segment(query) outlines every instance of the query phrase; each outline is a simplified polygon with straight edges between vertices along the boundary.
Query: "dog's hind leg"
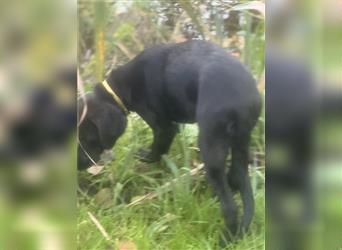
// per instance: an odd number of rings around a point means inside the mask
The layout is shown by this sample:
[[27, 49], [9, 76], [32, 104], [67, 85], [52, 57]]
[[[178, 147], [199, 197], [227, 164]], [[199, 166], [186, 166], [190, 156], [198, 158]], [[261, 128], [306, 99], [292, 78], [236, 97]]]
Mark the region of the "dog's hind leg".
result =
[[239, 230], [241, 234], [245, 233], [248, 229], [253, 217], [254, 213], [254, 206], [255, 208], [253, 193], [251, 185], [250, 178], [248, 172], [249, 150], [250, 133], [251, 133], [249, 129], [245, 131], [235, 131], [238, 132], [234, 136], [232, 147], [232, 163], [228, 173], [228, 182], [230, 186], [233, 190], [238, 190], [240, 193], [243, 205], [243, 213]]
[[[230, 144], [228, 138], [220, 133], [221, 130], [216, 128], [214, 124], [210, 125], [207, 121], [203, 121], [203, 123], [199, 122], [200, 131], [199, 140], [199, 144], [203, 160], [205, 165], [206, 175], [209, 182], [213, 188], [213, 190], [219, 199], [221, 204], [221, 208], [225, 222], [226, 230], [223, 236], [228, 240], [233, 238], [237, 231], [237, 206], [233, 198], [233, 194], [226, 180], [225, 169], [225, 163]], [[210, 124], [211, 119], [208, 119]]]

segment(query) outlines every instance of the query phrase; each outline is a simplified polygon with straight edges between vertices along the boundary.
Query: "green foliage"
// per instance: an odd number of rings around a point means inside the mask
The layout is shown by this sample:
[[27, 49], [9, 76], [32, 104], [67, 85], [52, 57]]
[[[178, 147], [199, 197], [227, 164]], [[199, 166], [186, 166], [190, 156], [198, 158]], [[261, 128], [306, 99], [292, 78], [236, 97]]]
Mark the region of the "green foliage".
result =
[[113, 38], [121, 41], [126, 41], [131, 38], [134, 33], [134, 28], [132, 24], [128, 23], [122, 23], [117, 29], [113, 36]]
[[[84, 249], [106, 249], [115, 245], [122, 241], [131, 241], [140, 249], [217, 249], [217, 243], [223, 223], [218, 201], [213, 196], [211, 190], [208, 186], [203, 175], [192, 177], [188, 176], [174, 183], [167, 192], [163, 191], [162, 185], [188, 172], [200, 159], [197, 147], [197, 125], [187, 125], [182, 127], [173, 144], [170, 153], [158, 164], [145, 164], [138, 161], [134, 158], [134, 154], [138, 148], [148, 145], [152, 137], [151, 131], [141, 119], [134, 115], [130, 117], [128, 126], [124, 136], [120, 138], [114, 150], [116, 160], [105, 167], [102, 173], [94, 176], [84, 173], [80, 178], [80, 184], [83, 191], [79, 198], [79, 245]], [[263, 172], [257, 168], [250, 172], [255, 193], [257, 211], [250, 234], [235, 244], [228, 245], [227, 249], [264, 249], [264, 209]], [[95, 215], [111, 237], [112, 241], [107, 242], [86, 214], [89, 210]], [[150, 192], [157, 192], [157, 197], [133, 207], [127, 207], [128, 203]], [[84, 182], [89, 183], [84, 187]]]
[[252, 32], [252, 18], [249, 13], [245, 13], [245, 28], [242, 32], [245, 38], [245, 47], [243, 53], [244, 63], [249, 67], [257, 80], [260, 76], [264, 68], [264, 55], [265, 51], [264, 44], [265, 46], [264, 24], [263, 22], [257, 23], [254, 28], [254, 32]]

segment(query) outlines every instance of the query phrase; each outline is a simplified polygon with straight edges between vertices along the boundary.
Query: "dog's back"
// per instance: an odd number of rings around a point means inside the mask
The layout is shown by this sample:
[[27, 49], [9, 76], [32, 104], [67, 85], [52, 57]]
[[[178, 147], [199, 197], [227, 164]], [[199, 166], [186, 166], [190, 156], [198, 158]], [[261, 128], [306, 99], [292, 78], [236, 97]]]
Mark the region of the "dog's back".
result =
[[147, 49], [135, 59], [134, 66], [140, 73], [139, 79], [144, 78], [144, 90], [151, 107], [158, 109], [158, 113], [165, 113], [168, 117], [177, 122], [196, 122], [198, 113], [202, 110], [213, 112], [229, 112], [233, 109], [257, 109], [260, 105], [260, 100], [254, 79], [249, 71], [241, 64], [239, 60], [228, 54], [225, 50], [210, 42], [195, 40], [177, 44], [161, 45]]

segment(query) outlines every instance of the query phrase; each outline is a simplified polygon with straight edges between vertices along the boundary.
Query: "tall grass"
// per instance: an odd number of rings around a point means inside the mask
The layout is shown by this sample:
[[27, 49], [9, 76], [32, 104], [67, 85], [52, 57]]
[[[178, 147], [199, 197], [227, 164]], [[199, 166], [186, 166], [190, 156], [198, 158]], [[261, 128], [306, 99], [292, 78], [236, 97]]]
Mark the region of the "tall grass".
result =
[[[160, 188], [166, 183], [189, 171], [200, 159], [196, 145], [197, 137], [197, 125], [188, 125], [183, 127], [180, 134], [176, 137], [169, 154], [159, 163], [153, 164], [145, 164], [138, 161], [133, 157], [137, 149], [148, 144], [152, 138], [151, 132], [145, 123], [136, 116], [131, 116], [124, 136], [119, 140], [114, 150], [116, 160], [108, 165], [99, 175], [91, 175], [84, 173], [80, 175], [80, 186], [79, 205], [78, 228], [80, 249], [115, 249], [123, 242], [131, 242], [139, 249], [216, 249], [218, 240], [223, 223], [218, 201], [213, 196], [210, 188], [207, 184], [203, 175], [185, 178], [171, 186], [170, 190], [166, 192]], [[229, 245], [226, 249], [263, 249], [264, 239], [264, 207], [263, 174], [257, 168], [250, 172], [254, 182], [256, 205], [256, 214], [250, 233], [239, 242]], [[147, 200], [134, 207], [127, 207], [128, 203], [149, 192], [158, 192], [157, 198], [151, 200]], [[89, 211], [98, 219], [110, 236], [111, 241], [106, 240], [87, 215]]]

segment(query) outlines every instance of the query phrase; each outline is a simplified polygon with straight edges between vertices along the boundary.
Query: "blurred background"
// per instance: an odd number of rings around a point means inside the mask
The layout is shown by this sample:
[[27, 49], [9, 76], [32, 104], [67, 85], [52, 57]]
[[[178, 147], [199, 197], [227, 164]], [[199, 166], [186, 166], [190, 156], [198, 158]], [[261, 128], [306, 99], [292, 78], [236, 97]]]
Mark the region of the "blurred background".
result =
[[342, 1], [337, 0], [319, 1], [297, 0], [268, 0], [266, 4], [267, 27], [266, 32], [266, 131], [266, 245], [266, 249], [340, 249], [342, 242], [342, 202], [341, 198], [342, 170], [341, 152], [342, 78], [342, 49], [340, 45], [342, 40]]
[[75, 249], [76, 227], [75, 217], [76, 205], [75, 199], [76, 193], [75, 172], [76, 166], [76, 146], [75, 142], [76, 122], [76, 37], [76, 1], [35, 0], [15, 1], [1, 1], [0, 6], [0, 191], [0, 249]]
[[[216, 249], [222, 226], [222, 218], [218, 204], [204, 178], [197, 143], [198, 125], [184, 125], [175, 139], [169, 154], [165, 155], [160, 163], [144, 164], [135, 159], [134, 155], [139, 148], [149, 145], [152, 139], [151, 131], [138, 115], [130, 114], [128, 127], [113, 149], [104, 155], [99, 165], [79, 174], [78, 201], [78, 247], [85, 249]], [[203, 0], [197, 1], [179, 0], [161, 1], [78, 1], [78, 60], [79, 80], [81, 87], [80, 96], [85, 92], [89, 91], [106, 77], [110, 70], [126, 63], [146, 48], [163, 43], [176, 43], [194, 39], [209, 40], [219, 45], [242, 61], [251, 71], [258, 84], [262, 96], [264, 96], [264, 51], [265, 47], [264, 22], [265, 7], [263, 1], [215, 1]], [[264, 249], [264, 168], [265, 164], [264, 147], [264, 116], [262, 115], [254, 132], [251, 146], [250, 169], [257, 206], [256, 215], [250, 235], [235, 245], [230, 245], [231, 249]], [[101, 225], [104, 234], [97, 225]]]

